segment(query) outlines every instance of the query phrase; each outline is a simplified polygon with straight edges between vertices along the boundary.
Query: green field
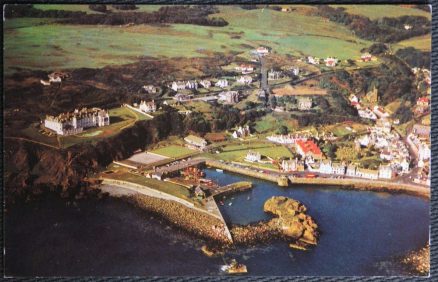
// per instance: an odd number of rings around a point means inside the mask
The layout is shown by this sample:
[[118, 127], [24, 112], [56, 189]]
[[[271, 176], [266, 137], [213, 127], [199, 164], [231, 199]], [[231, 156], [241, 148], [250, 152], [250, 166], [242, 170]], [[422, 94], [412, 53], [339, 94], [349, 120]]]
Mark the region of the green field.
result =
[[197, 153], [198, 152], [193, 150], [186, 148], [188, 147], [174, 145], [170, 145], [168, 146], [150, 151], [148, 152], [152, 153], [157, 154], [164, 156], [173, 158], [177, 158], [185, 156], [191, 154]]
[[284, 116], [277, 114], [268, 114], [260, 119], [260, 120], [256, 122], [256, 124], [255, 128], [257, 132], [262, 133], [272, 132], [276, 133], [276, 132], [280, 127], [284, 125], [284, 126], [288, 127], [289, 131], [293, 131], [297, 129], [298, 127], [296, 120], [288, 118], [286, 113]]
[[257, 151], [261, 153], [262, 157], [269, 157], [274, 159], [283, 158], [289, 158], [294, 157], [292, 153], [286, 147], [282, 146], [275, 145], [272, 143], [256, 141], [243, 144], [235, 145], [229, 145], [224, 147], [222, 152], [218, 154], [210, 154], [209, 156], [215, 159], [219, 159], [227, 161], [232, 162], [232, 161], [243, 162], [249, 150]]
[[172, 183], [149, 178], [147, 178], [144, 176], [131, 173], [121, 170], [110, 174], [103, 174], [102, 176], [106, 178], [121, 180], [138, 184], [146, 186], [177, 197], [190, 201], [193, 201], [190, 196], [190, 191], [186, 188], [182, 186]]
[[395, 46], [396, 48], [395, 47], [396, 50], [401, 48], [412, 47], [413, 47], [422, 51], [426, 51], [430, 52], [431, 51], [432, 43], [432, 39], [430, 33], [426, 35], [411, 38], [403, 41], [398, 42]]
[[413, 8], [403, 7], [399, 5], [330, 5], [336, 7], [344, 7], [348, 13], [358, 15], [366, 16], [372, 20], [381, 18], [386, 17], [398, 17], [406, 15], [419, 16], [423, 16], [431, 19], [431, 13], [419, 9]]
[[[5, 23], [4, 40], [5, 71], [9, 73], [16, 67], [47, 70], [84, 67], [96, 68], [114, 64], [123, 64], [133, 62], [142, 56], [192, 57], [203, 56], [203, 52], [224, 52], [235, 51], [247, 54], [250, 49], [241, 44], [245, 44], [255, 47], [263, 44], [272, 47], [274, 51], [283, 54], [326, 56], [336, 56], [343, 59], [360, 57], [360, 50], [372, 43], [357, 38], [345, 27], [325, 20], [319, 17], [308, 16], [298, 12], [283, 13], [267, 9], [246, 10], [233, 6], [220, 6], [221, 13], [212, 16], [225, 18], [230, 24], [224, 27], [215, 27], [181, 24], [162, 26], [141, 25], [128, 27], [110, 26], [63, 25], [57, 24], [28, 26], [22, 23], [24, 19], [7, 19]], [[88, 10], [88, 6], [69, 5], [68, 9]], [[140, 9], [157, 9], [157, 6], [144, 6]], [[57, 9], [63, 5], [49, 5]], [[39, 19], [25, 19], [28, 23]], [[21, 28], [11, 28], [15, 26], [22, 26]], [[184, 46], [176, 49], [175, 46]]]

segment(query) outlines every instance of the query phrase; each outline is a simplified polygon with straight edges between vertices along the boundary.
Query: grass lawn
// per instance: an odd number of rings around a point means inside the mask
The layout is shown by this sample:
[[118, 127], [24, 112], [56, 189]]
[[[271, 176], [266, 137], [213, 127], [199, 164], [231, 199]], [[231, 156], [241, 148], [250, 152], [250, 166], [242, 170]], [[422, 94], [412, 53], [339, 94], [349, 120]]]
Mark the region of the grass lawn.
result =
[[298, 124], [296, 120], [289, 117], [288, 118], [289, 113], [280, 114], [273, 113], [266, 115], [256, 122], [256, 124], [255, 128], [257, 132], [262, 133], [266, 133], [271, 132], [276, 133], [280, 126], [284, 125], [284, 126], [288, 127], [289, 131], [294, 131], [297, 127], [298, 129]]
[[125, 128], [127, 128], [135, 124], [136, 121], [142, 120], [149, 119], [148, 117], [130, 109], [125, 107], [118, 108], [114, 108], [109, 110], [110, 120], [110, 126], [90, 128], [86, 130], [80, 134], [62, 137], [60, 137], [62, 146], [64, 148], [69, 147], [76, 144], [84, 142], [96, 142], [101, 140], [115, 135]]
[[170, 145], [168, 146], [150, 151], [148, 152], [152, 153], [157, 154], [164, 156], [173, 158], [177, 158], [185, 156], [191, 154], [198, 153], [198, 151], [192, 150], [188, 148], [183, 146], [174, 145]]
[[273, 143], [256, 141], [243, 144], [235, 145], [229, 145], [224, 147], [222, 152], [218, 154], [211, 154], [208, 156], [215, 159], [219, 159], [227, 161], [232, 161], [243, 162], [249, 150], [260, 152], [262, 156], [269, 157], [276, 159], [283, 157], [285, 158], [289, 158], [293, 157], [292, 153], [285, 147], [272, 144]]
[[372, 20], [381, 18], [386, 17], [398, 17], [406, 15], [419, 16], [424, 16], [431, 20], [431, 13], [419, 9], [413, 8], [403, 7], [399, 5], [330, 5], [336, 7], [344, 7], [348, 13], [358, 15], [366, 16]]
[[[341, 124], [336, 124], [324, 126], [322, 129], [323, 130], [327, 133], [328, 133], [332, 132], [335, 136], [339, 137], [343, 137], [347, 135], [359, 132], [364, 131], [366, 130], [367, 126], [359, 123], [346, 124], [340, 123]], [[347, 127], [348, 127], [354, 130], [355, 132], [351, 130], [347, 129]]]
[[21, 131], [25, 138], [26, 138], [49, 145], [58, 147], [58, 142], [55, 134], [52, 136], [48, 136], [39, 132], [40, 129], [38, 124], [33, 124], [28, 127], [29, 128], [24, 129]]
[[395, 113], [401, 105], [401, 101], [399, 99], [397, 100], [396, 100], [388, 104], [384, 107], [385, 110], [391, 114]]
[[103, 174], [102, 176], [106, 178], [121, 180], [138, 184], [146, 186], [160, 191], [189, 201], [193, 201], [190, 196], [190, 193], [187, 188], [183, 187], [183, 186], [168, 182], [158, 180], [144, 177], [144, 176], [138, 175], [121, 170], [115, 172], [110, 174]]

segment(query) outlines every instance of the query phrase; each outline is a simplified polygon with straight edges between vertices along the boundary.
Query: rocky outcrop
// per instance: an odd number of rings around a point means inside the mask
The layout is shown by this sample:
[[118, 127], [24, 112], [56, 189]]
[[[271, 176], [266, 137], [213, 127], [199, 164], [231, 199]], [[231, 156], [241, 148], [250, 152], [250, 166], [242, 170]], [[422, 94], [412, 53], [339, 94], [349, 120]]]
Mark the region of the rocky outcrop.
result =
[[406, 257], [402, 259], [402, 263], [408, 266], [412, 271], [421, 275], [428, 275], [430, 271], [430, 245], [428, 244], [423, 248], [419, 250], [409, 253]]
[[276, 216], [269, 221], [242, 226], [233, 226], [230, 231], [232, 235], [233, 239], [236, 244], [251, 244], [270, 241], [276, 239], [282, 239], [290, 241], [290, 247], [298, 249], [305, 250], [309, 247], [317, 244], [318, 236], [318, 226], [312, 218], [306, 214], [307, 209], [304, 205], [297, 201], [292, 199], [280, 196], [274, 196], [266, 201], [264, 205], [264, 211]]
[[306, 214], [307, 208], [301, 203], [295, 200], [281, 196], [274, 196], [266, 201], [264, 205], [264, 211], [274, 215], [277, 217], [266, 223], [273, 229], [275, 229], [285, 237], [293, 241], [290, 245], [292, 247], [297, 247], [300, 249], [305, 248], [310, 245], [316, 245], [318, 237], [318, 226], [310, 216]]

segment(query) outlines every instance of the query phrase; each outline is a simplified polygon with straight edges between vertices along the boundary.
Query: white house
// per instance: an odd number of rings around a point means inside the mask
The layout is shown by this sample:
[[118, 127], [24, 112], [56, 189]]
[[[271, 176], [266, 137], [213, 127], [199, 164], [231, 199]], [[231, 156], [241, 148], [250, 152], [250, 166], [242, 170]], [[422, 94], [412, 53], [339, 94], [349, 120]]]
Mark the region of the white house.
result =
[[207, 89], [211, 87], [211, 82], [208, 80], [201, 80], [199, 83], [202, 87]]
[[274, 71], [272, 68], [268, 73], [268, 80], [277, 80], [282, 78], [282, 72], [280, 71]]
[[233, 132], [232, 137], [235, 138], [241, 138], [246, 137], [250, 135], [250, 129], [248, 125], [247, 125], [243, 127], [241, 126], [239, 126], [236, 131]]
[[153, 112], [155, 112], [157, 108], [155, 103], [153, 99], [152, 101], [148, 102], [144, 101], [141, 101], [139, 107], [140, 111], [142, 111], [146, 113]]
[[239, 93], [236, 91], [225, 91], [218, 94], [218, 101], [229, 104], [234, 104], [238, 102], [239, 102]]
[[261, 55], [261, 56], [269, 54], [269, 50], [265, 47], [261, 46], [262, 47], [258, 47], [256, 50], [257, 54]]
[[157, 92], [157, 87], [156, 87], [153, 85], [144, 85], [142, 88], [149, 94], [153, 94]]
[[357, 167], [355, 165], [351, 164], [349, 166], [348, 164], [346, 171], [346, 175], [350, 177], [356, 177], [356, 171]]
[[324, 59], [324, 63], [325, 61], [326, 66], [331, 67], [337, 66], [335, 65], [338, 63], [338, 59], [331, 57], [327, 57], [329, 58]]
[[373, 56], [369, 53], [364, 53], [361, 55], [361, 59], [364, 63], [365, 62], [371, 61], [372, 57]]
[[358, 113], [361, 118], [369, 119], [374, 120], [378, 119], [377, 118], [377, 117], [372, 111], [367, 108], [363, 109], [358, 109]]
[[331, 174], [333, 173], [332, 162], [329, 160], [321, 160], [319, 166], [319, 172], [322, 173], [327, 174]]
[[236, 67], [235, 69], [243, 74], [249, 74], [253, 72], [254, 71], [254, 67], [250, 65], [241, 64], [241, 65]]
[[185, 141], [190, 148], [199, 149], [197, 150], [202, 150], [207, 146], [207, 142], [205, 139], [198, 136], [193, 135], [189, 135], [183, 139], [185, 140]]
[[223, 88], [228, 87], [228, 81], [225, 79], [221, 79], [219, 80], [215, 83], [216, 88], [217, 87]]
[[248, 85], [251, 83], [252, 83], [252, 77], [250, 76], [242, 76], [238, 78], [237, 81], [237, 82], [241, 84]]
[[320, 63], [320, 59], [316, 57], [308, 56], [308, 63], [316, 65], [319, 65]]
[[298, 105], [298, 109], [301, 110], [307, 110], [311, 109], [312, 105], [312, 98], [310, 97], [298, 97], [297, 99]]
[[384, 179], [391, 179], [393, 175], [393, 173], [392, 168], [390, 164], [386, 165], [380, 165], [379, 168], [379, 176], [377, 177]]
[[246, 156], [245, 160], [249, 162], [259, 162], [261, 159], [261, 154], [258, 152], [252, 151], [248, 151], [247, 155]]
[[361, 168], [357, 168], [356, 171], [356, 177], [364, 178], [369, 179], [378, 179], [379, 172], [376, 170], [367, 169]]
[[338, 175], [345, 175], [346, 171], [346, 165], [343, 163], [332, 163], [332, 173]]

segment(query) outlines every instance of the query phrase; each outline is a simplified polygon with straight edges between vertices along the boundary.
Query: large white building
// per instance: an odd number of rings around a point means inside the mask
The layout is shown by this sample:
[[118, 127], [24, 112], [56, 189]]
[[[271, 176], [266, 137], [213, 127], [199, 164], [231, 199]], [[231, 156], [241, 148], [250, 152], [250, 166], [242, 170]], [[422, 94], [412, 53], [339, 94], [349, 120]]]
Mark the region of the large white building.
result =
[[155, 112], [157, 108], [155, 103], [153, 99], [152, 101], [148, 102], [144, 101], [141, 101], [139, 106], [139, 110], [144, 112], [147, 113], [151, 112]]
[[170, 88], [171, 88], [175, 91], [187, 89], [197, 89], [198, 87], [198, 83], [195, 79], [195, 81], [175, 81], [172, 83]]
[[379, 168], [379, 173], [378, 177], [384, 179], [391, 179], [393, 175], [393, 171], [391, 165], [389, 164], [387, 165], [380, 165]]
[[58, 135], [67, 135], [76, 134], [82, 132], [84, 129], [92, 127], [99, 127], [106, 126], [110, 124], [110, 120], [108, 112], [99, 108], [94, 108], [90, 109], [84, 108], [80, 110], [76, 109], [73, 113], [63, 113], [57, 116], [53, 116], [47, 115], [44, 121], [45, 128], [55, 131]]

